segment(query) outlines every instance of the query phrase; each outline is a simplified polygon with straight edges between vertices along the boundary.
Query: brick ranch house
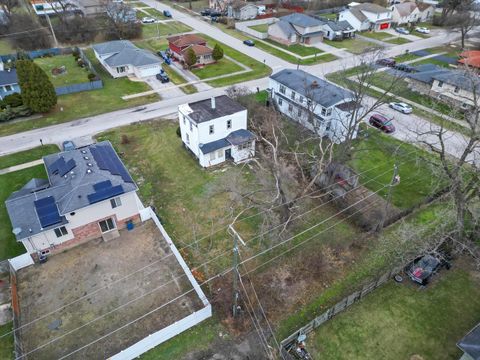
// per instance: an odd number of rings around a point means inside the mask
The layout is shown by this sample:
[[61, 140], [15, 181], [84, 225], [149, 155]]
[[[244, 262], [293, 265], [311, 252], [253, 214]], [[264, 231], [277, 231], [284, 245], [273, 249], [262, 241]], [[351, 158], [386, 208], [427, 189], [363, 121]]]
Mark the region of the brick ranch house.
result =
[[28, 253], [34, 258], [59, 252], [90, 240], [101, 237], [107, 241], [119, 236], [119, 229], [130, 228], [141, 220], [139, 213], [143, 206], [136, 193], [138, 188], [110, 143], [106, 141], [77, 149], [45, 156], [43, 161], [49, 179], [32, 179], [18, 191], [12, 193], [5, 203], [16, 239], [24, 245]]
[[199, 36], [194, 34], [188, 34], [184, 35], [174, 36], [167, 38], [169, 45], [169, 50], [172, 56], [177, 60], [183, 63], [184, 61], [184, 55], [189, 48], [192, 48], [197, 58], [197, 63], [193, 66], [201, 66], [209, 64], [215, 62], [213, 58], [213, 50], [208, 47], [206, 40]]

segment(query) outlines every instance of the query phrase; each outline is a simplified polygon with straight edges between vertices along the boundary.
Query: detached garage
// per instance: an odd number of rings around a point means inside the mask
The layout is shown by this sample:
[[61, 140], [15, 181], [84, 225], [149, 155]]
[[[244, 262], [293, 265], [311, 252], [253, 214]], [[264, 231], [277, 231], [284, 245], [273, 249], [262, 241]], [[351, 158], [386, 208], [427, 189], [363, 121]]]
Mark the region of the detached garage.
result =
[[130, 75], [132, 74], [139, 78], [153, 76], [159, 73], [161, 69], [161, 59], [148, 51], [138, 48], [129, 41], [125, 40], [117, 40], [94, 45], [93, 49], [96, 57], [108, 72], [115, 78]]

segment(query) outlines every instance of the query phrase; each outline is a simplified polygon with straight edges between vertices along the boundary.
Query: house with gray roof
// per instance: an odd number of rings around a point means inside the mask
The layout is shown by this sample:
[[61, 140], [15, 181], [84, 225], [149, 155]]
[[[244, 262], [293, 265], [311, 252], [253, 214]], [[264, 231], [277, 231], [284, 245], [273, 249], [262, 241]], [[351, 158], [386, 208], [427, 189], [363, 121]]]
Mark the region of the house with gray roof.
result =
[[287, 45], [298, 43], [305, 44], [314, 44], [323, 40], [323, 29], [324, 21], [301, 13], [293, 13], [282, 17], [276, 22], [272, 24], [268, 27], [268, 34], [271, 39]]
[[341, 21], [336, 21], [325, 19], [323, 27], [324, 34], [324, 38], [331, 40], [342, 40], [353, 37], [356, 30], [345, 20]]
[[475, 327], [460, 340], [457, 344], [458, 348], [463, 352], [463, 356], [459, 360], [480, 360], [480, 322]]
[[117, 40], [93, 45], [93, 49], [96, 57], [106, 70], [115, 78], [133, 75], [139, 78], [154, 76], [160, 72], [161, 68], [161, 59], [147, 50], [137, 48], [134, 44], [127, 40]]
[[15, 69], [5, 69], [3, 62], [0, 59], [0, 100], [6, 96], [15, 93], [20, 93], [21, 91], [18, 82], [17, 74]]
[[52, 254], [96, 238], [102, 238], [106, 241], [117, 237], [119, 229], [133, 226], [133, 224], [140, 221], [140, 211], [143, 207], [136, 193], [137, 186], [110, 143], [105, 141], [73, 150], [49, 155], [42, 158], [48, 179], [33, 179], [8, 197], [5, 204], [16, 240], [24, 245], [28, 253], [35, 257]]
[[181, 105], [178, 109], [179, 123], [182, 141], [185, 147], [193, 153], [202, 167], [214, 166], [230, 160], [235, 163], [241, 163], [250, 160], [255, 154], [255, 135], [247, 130], [247, 108], [225, 95], [224, 95]]
[[346, 21], [357, 31], [364, 31], [368, 30], [375, 31], [382, 31], [390, 28], [392, 20], [392, 11], [374, 3], [353, 3], [347, 8], [339, 13], [339, 21]]
[[355, 124], [355, 120], [362, 108], [354, 100], [354, 95], [349, 91], [325, 80], [321, 79], [302, 70], [284, 69], [270, 76], [269, 87], [270, 95], [278, 110], [292, 120], [297, 122], [306, 128], [328, 138], [335, 143], [343, 142], [348, 131], [353, 131], [355, 137], [358, 129], [352, 129], [351, 124]]

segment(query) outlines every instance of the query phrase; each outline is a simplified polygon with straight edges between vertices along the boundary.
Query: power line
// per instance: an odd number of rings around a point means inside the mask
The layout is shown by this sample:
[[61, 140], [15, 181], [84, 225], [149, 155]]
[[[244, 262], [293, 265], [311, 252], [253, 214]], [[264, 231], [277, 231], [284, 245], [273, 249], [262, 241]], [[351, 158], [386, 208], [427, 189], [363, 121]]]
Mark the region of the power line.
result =
[[[44, 347], [49, 345], [70, 334], [71, 334], [79, 329], [91, 324], [96, 321], [148, 295], [169, 283], [186, 275], [185, 273], [174, 278], [170, 281], [145, 294], [142, 295], [98, 317], [47, 342], [22, 355], [15, 360], [20, 359]], [[380, 191], [389, 185], [386, 185], [375, 192], [340, 211], [326, 219], [295, 235], [257, 254], [239, 262], [239, 265], [243, 264], [257, 257], [262, 255], [271, 250], [290, 241], [306, 232], [311, 230], [345, 211], [372, 196]], [[101, 340], [110, 334], [117, 332], [130, 324], [142, 319], [155, 311], [160, 309], [181, 297], [193, 291], [195, 289], [192, 289], [179, 296], [161, 305], [155, 309], [119, 328], [74, 351], [61, 358], [62, 359], [87, 347]], [[212, 280], [218, 277], [226, 274], [233, 270], [233, 266], [220, 273], [213, 276], [202, 283], [201, 286]], [[326, 228], [310, 238], [310, 239], [326, 231]], [[343, 219], [331, 226], [332, 227], [339, 223], [345, 221]]]

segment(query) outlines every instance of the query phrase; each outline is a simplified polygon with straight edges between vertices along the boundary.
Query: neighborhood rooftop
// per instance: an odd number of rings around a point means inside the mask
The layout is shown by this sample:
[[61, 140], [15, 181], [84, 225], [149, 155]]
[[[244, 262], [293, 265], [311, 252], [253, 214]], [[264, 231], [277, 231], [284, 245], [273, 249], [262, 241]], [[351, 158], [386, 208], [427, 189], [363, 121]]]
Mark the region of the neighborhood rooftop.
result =
[[[198, 123], [204, 122], [209, 120], [226, 116], [242, 111], [246, 110], [246, 108], [237, 102], [225, 95], [215, 97], [213, 101], [213, 99], [207, 99], [191, 103], [188, 104], [188, 105], [192, 112], [188, 114], [191, 119]], [[211, 105], [214, 100], [215, 105], [213, 106]]]
[[280, 18], [281, 21], [286, 21], [291, 24], [296, 26], [303, 27], [313, 27], [321, 25], [325, 24], [324, 23], [324, 21], [323, 21], [301, 13], [293, 13], [288, 15], [287, 15]]
[[16, 70], [14, 69], [13, 69], [9, 71], [0, 71], [0, 86], [15, 84], [18, 82]]
[[463, 338], [456, 344], [462, 351], [470, 356], [474, 360], [480, 360], [480, 322]]
[[93, 46], [94, 50], [100, 55], [104, 55], [113, 54], [104, 60], [108, 65], [113, 67], [126, 65], [141, 66], [152, 64], [156, 64], [159, 62], [159, 58], [145, 50], [138, 48], [129, 41], [123, 40], [114, 41], [98, 44]]
[[37, 234], [49, 228], [57, 227], [66, 221], [64, 215], [92, 204], [125, 193], [137, 190], [136, 185], [110, 143], [106, 141], [75, 150], [49, 155], [43, 158], [44, 163], [48, 176], [48, 181], [40, 179], [32, 179], [22, 189], [13, 193], [5, 202], [13, 228], [19, 230], [15, 234], [18, 240]]
[[207, 41], [205, 39], [195, 34], [188, 34], [184, 35], [181, 35], [168, 37], [167, 40], [170, 43], [174, 44], [175, 46], [182, 47], [187, 46], [193, 44], [203, 44]]
[[291, 89], [297, 93], [307, 98], [312, 98], [317, 103], [325, 107], [330, 107], [344, 100], [352, 97], [352, 94], [348, 91], [329, 82], [312, 75], [302, 70], [285, 69], [271, 76], [271, 78]]
[[379, 14], [391, 11], [379, 5], [372, 3], [363, 3], [353, 7], [353, 9], [359, 10], [372, 13]]

